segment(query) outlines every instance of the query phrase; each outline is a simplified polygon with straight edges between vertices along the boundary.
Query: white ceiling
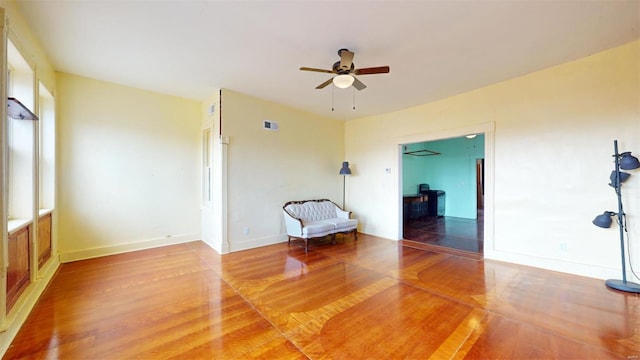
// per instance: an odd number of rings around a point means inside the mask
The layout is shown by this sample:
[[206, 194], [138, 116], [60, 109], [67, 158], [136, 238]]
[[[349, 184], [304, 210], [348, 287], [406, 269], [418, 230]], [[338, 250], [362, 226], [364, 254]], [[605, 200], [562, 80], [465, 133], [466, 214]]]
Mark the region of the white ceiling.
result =
[[[172, 1], [18, 0], [21, 10], [56, 70], [201, 101], [222, 87], [327, 116], [345, 120], [397, 110], [447, 97], [589, 55], [640, 38], [640, 1], [581, 0], [565, 1], [303, 1]], [[298, 71], [301, 66], [329, 69], [338, 58], [337, 50], [344, 47], [354, 52], [356, 68], [390, 65], [390, 74], [359, 76], [368, 87], [355, 93], [356, 110], [352, 111], [353, 89], [314, 89], [331, 74]], [[331, 111], [332, 91], [336, 110]]]

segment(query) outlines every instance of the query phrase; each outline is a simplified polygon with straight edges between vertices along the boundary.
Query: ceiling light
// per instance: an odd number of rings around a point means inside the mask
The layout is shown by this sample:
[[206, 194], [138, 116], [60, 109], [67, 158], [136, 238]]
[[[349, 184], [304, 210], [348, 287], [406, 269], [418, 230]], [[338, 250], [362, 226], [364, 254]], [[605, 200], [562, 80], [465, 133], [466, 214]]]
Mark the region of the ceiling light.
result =
[[472, 139], [476, 137], [478, 135], [476, 134], [469, 134], [471, 135], [466, 135], [466, 138]]
[[344, 75], [339, 75], [334, 77], [333, 80], [334, 85], [339, 88], [343, 88], [341, 89], [347, 88], [353, 84], [354, 80], [354, 79], [351, 75], [343, 74]]

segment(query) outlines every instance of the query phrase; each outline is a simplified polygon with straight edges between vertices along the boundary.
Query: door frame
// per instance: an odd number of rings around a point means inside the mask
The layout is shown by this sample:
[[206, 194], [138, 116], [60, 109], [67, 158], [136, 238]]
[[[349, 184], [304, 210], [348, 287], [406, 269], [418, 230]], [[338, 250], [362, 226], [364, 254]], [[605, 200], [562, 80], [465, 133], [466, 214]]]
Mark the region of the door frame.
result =
[[402, 176], [403, 172], [403, 145], [410, 143], [416, 143], [456, 138], [472, 134], [484, 133], [484, 182], [485, 189], [484, 198], [484, 231], [483, 252], [484, 256], [493, 251], [494, 247], [494, 192], [495, 180], [494, 176], [495, 160], [494, 156], [495, 138], [495, 122], [489, 122], [454, 129], [442, 130], [432, 132], [415, 134], [396, 138], [396, 148], [397, 188], [397, 192], [396, 196], [398, 212], [396, 221], [397, 229], [397, 239], [403, 239], [403, 216], [402, 212], [403, 192], [403, 180]]

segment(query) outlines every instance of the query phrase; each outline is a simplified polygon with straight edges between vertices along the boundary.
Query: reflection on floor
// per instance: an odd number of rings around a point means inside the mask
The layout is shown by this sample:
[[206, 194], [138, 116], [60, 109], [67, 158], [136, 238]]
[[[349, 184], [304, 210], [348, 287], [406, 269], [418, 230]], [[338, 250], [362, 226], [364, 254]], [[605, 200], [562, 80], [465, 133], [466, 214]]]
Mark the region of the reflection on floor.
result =
[[469, 219], [445, 216], [441, 217], [426, 216], [419, 219], [407, 221], [404, 225], [403, 232], [403, 237], [407, 243], [413, 242], [450, 248], [475, 253], [482, 254], [484, 233], [483, 235], [484, 221], [482, 213], [478, 213], [478, 219]]
[[640, 352], [640, 296], [608, 289], [602, 280], [576, 276], [492, 260], [480, 260], [401, 246], [395, 241], [358, 233], [358, 239], [340, 233], [334, 246], [330, 240], [313, 240], [307, 253], [298, 241], [289, 246], [287, 242], [221, 255], [202, 242], [192, 242], [62, 264], [3, 358], [8, 359], [312, 359], [595, 359], [638, 360]]

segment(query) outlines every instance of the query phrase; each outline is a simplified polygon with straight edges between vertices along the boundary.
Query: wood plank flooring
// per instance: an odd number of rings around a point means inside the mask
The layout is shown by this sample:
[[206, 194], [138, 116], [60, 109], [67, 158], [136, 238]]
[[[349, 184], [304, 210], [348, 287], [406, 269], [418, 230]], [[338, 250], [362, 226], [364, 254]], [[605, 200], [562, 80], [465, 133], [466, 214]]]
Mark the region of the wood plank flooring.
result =
[[403, 237], [407, 245], [413, 245], [420, 248], [422, 244], [447, 248], [442, 250], [451, 249], [466, 253], [470, 253], [469, 255], [477, 254], [476, 258], [481, 258], [483, 253], [484, 227], [484, 219], [483, 212], [479, 210], [477, 219], [470, 219], [445, 216], [438, 217], [430, 216], [425, 216], [417, 219], [406, 221], [403, 225]]
[[300, 246], [286, 243], [220, 256], [200, 241], [72, 263], [63, 264], [5, 355], [5, 359], [427, 359], [640, 359], [640, 297], [607, 289], [602, 281], [487, 260], [479, 260], [399, 246], [397, 242], [360, 234], [357, 241], [350, 236], [338, 236], [336, 243], [313, 241], [307, 254]]

